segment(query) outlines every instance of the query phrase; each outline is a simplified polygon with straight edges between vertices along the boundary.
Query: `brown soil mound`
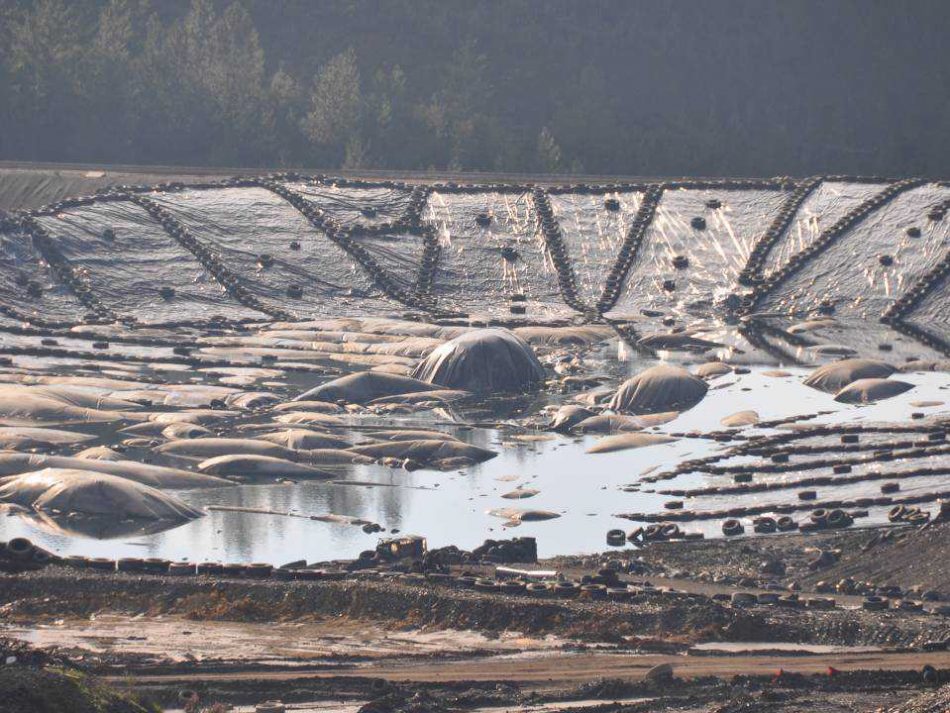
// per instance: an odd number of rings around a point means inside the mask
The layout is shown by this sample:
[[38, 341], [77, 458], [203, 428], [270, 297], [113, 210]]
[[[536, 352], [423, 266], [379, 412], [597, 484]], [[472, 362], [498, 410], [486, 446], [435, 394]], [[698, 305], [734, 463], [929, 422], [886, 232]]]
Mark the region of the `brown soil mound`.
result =
[[894, 707], [888, 709], [887, 713], [946, 713], [950, 708], [950, 685], [946, 685], [937, 690], [921, 694], [911, 699], [905, 704]]
[[892, 530], [890, 536], [884, 538], [885, 530], [869, 536], [863, 546], [844, 549], [837, 564], [831, 568], [823, 570], [817, 575], [818, 579], [833, 580], [850, 577], [879, 582], [898, 584], [903, 587], [917, 586], [942, 591], [950, 590], [950, 560], [946, 557], [950, 544], [950, 523], [933, 523], [920, 529]]

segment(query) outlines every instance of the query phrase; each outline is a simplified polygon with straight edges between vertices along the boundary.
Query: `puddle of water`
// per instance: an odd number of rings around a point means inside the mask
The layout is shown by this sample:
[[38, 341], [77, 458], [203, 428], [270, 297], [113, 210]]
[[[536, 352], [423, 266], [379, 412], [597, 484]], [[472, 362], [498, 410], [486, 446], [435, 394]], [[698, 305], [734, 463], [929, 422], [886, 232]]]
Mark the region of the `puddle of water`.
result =
[[[647, 492], [622, 492], [621, 487], [634, 482], [645, 472], [669, 469], [685, 458], [702, 458], [724, 450], [727, 445], [701, 439], [689, 439], [637, 449], [592, 455], [585, 452], [598, 438], [593, 436], [516, 443], [497, 430], [467, 429], [456, 431], [463, 440], [500, 452], [496, 458], [462, 472], [406, 471], [374, 466], [353, 466], [344, 477], [377, 486], [313, 483], [253, 485], [178, 494], [194, 506], [222, 505], [315, 515], [333, 512], [378, 522], [387, 529], [426, 536], [431, 548], [451, 544], [469, 549], [488, 538], [536, 536], [540, 557], [603, 551], [608, 528], [633, 529], [634, 523], [613, 516], [623, 512], [659, 512], [670, 497]], [[206, 516], [169, 531], [146, 536], [99, 540], [49, 531], [18, 517], [0, 518], [0, 540], [24, 535], [62, 555], [163, 557], [177, 559], [281, 563], [297, 559], [318, 560], [353, 557], [374, 547], [380, 536], [363, 532], [359, 527], [275, 515], [213, 511]], [[950, 381], [946, 373], [930, 372], [897, 375], [918, 387], [904, 394], [874, 405], [859, 407], [835, 403], [832, 396], [801, 385], [807, 370], [790, 368], [791, 377], [766, 376], [764, 366], [744, 375], [729, 374], [714, 380], [702, 404], [656, 430], [667, 433], [718, 430], [720, 418], [751, 408], [765, 420], [826, 410], [833, 412], [808, 423], [906, 421], [912, 412], [947, 413], [948, 406], [921, 408], [911, 402], [941, 398]], [[561, 515], [556, 519], [507, 527], [504, 520], [486, 514], [490, 509], [511, 506], [552, 511]], [[848, 498], [879, 494], [880, 481], [823, 488], [823, 497]], [[733, 497], [729, 506], [794, 499], [795, 490]], [[946, 486], [950, 479], [941, 476], [905, 480], [908, 492]], [[676, 488], [723, 484], [724, 479], [696, 474], [677, 478]], [[541, 491], [532, 498], [514, 501], [500, 497], [520, 485]], [[719, 521], [690, 522], [685, 528], [718, 535]], [[720, 508], [724, 498], [706, 497], [690, 505]], [[877, 508], [861, 525], [883, 521], [886, 508]], [[674, 482], [663, 482], [657, 488], [673, 486]]]
[[651, 698], [626, 698], [614, 700], [592, 699], [519, 706], [507, 706], [475, 709], [472, 713], [556, 713], [564, 711], [578, 710], [608, 704], [623, 706], [627, 706], [649, 702]]
[[809, 654], [832, 654], [839, 653], [844, 654], [871, 653], [881, 651], [881, 647], [865, 646], [845, 646], [772, 642], [708, 642], [693, 645], [690, 650], [695, 651], [722, 653], [748, 653], [768, 651]]
[[343, 663], [346, 657], [374, 660], [397, 657], [491, 653], [503, 658], [514, 652], [514, 656], [560, 651], [569, 641], [555, 636], [531, 637], [509, 631], [498, 637], [488, 637], [472, 630], [394, 631], [365, 622], [341, 621], [254, 624], [246, 622], [192, 621], [176, 616], [149, 618], [102, 615], [90, 619], [64, 620], [31, 626], [10, 626], [2, 628], [4, 635], [26, 641], [37, 647], [80, 648], [94, 652], [146, 655], [180, 662], [188, 660], [206, 661], [213, 660], [243, 661], [266, 665], [277, 662], [283, 665], [331, 665]]

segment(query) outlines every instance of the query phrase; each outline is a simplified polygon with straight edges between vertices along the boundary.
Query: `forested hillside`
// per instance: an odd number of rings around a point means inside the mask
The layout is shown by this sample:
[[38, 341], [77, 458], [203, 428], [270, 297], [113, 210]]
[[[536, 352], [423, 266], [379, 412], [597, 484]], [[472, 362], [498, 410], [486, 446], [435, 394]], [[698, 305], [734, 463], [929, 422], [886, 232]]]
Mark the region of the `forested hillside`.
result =
[[950, 2], [933, 0], [463, 0], [0, 0], [0, 160], [330, 168], [439, 169], [641, 175], [752, 175], [837, 173], [946, 175], [950, 160], [950, 71], [946, 47], [950, 19]]

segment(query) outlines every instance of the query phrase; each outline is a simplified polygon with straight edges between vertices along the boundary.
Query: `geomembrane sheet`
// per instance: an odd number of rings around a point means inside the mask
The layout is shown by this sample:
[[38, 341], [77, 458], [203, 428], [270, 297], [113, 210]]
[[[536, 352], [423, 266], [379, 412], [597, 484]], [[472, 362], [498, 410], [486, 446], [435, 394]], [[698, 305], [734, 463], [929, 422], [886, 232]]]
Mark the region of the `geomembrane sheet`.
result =
[[304, 196], [312, 203], [323, 210], [332, 218], [344, 225], [354, 225], [373, 226], [381, 223], [392, 222], [402, 217], [408, 208], [412, 190], [407, 189], [383, 187], [374, 187], [370, 188], [326, 185], [303, 182], [288, 182], [284, 184], [290, 189]]
[[[49, 233], [57, 248], [79, 274], [87, 280], [94, 294], [109, 308], [119, 315], [134, 316], [146, 323], [178, 321], [205, 321], [216, 315], [231, 319], [266, 319], [266, 315], [244, 306], [232, 298], [191, 253], [174, 240], [144, 209], [130, 202], [105, 202], [70, 209], [52, 216], [37, 219]], [[159, 292], [166, 287], [174, 289], [174, 296], [167, 300]]]
[[[884, 322], [845, 320], [832, 320], [828, 326], [798, 335], [800, 341], [792, 342], [778, 333], [767, 332], [761, 335], [766, 342], [788, 354], [795, 361], [807, 364], [822, 363], [852, 356], [866, 356], [901, 367], [910, 360], [930, 361], [942, 359], [941, 353]], [[785, 329], [800, 321], [791, 317], [773, 317], [766, 320], [767, 324]]]
[[411, 292], [417, 288], [425, 246], [422, 238], [407, 232], [394, 233], [351, 235], [352, 242], [361, 246], [368, 251], [376, 263], [393, 277], [401, 289]]
[[[362, 267], [323, 233], [312, 226], [300, 212], [279, 196], [263, 188], [252, 187], [186, 191], [153, 197], [191, 231], [197, 240], [212, 247], [226, 267], [239, 277], [242, 285], [269, 305], [278, 307], [304, 318], [316, 316], [385, 313], [401, 307], [387, 299]], [[267, 266], [260, 264], [263, 255], [270, 256], [272, 263]]]
[[762, 275], [766, 277], [786, 264], [791, 257], [809, 246], [818, 238], [822, 231], [833, 225], [851, 210], [881, 192], [887, 185], [882, 183], [853, 183], [825, 181], [808, 196], [797, 211], [793, 220], [781, 238], [767, 254], [762, 266]]
[[940, 340], [945, 344], [950, 344], [950, 273], [947, 273], [932, 285], [920, 303], [903, 316], [903, 321], [916, 327], [930, 334]]
[[[641, 204], [643, 192], [612, 192], [601, 195], [561, 193], [549, 195], [549, 199], [556, 219], [560, 226], [567, 253], [575, 272], [578, 295], [589, 306], [597, 303], [605, 288], [605, 280], [617, 259], [632, 222]], [[619, 210], [608, 210], [605, 206], [606, 199], [616, 199], [619, 204]]]
[[[767, 311], [803, 312], [817, 309], [821, 302], [827, 300], [835, 306], [835, 315], [871, 321], [879, 319], [887, 308], [936, 265], [950, 246], [950, 221], [930, 221], [926, 215], [934, 206], [950, 198], [950, 188], [929, 184], [903, 192], [836, 239], [827, 249], [807, 262], [801, 269], [764, 296], [758, 308]], [[907, 233], [909, 228], [920, 229], [919, 237]]]
[[[670, 189], [663, 192], [654, 217], [644, 236], [616, 305], [607, 315], [614, 317], [636, 317], [644, 309], [680, 314], [707, 315], [712, 313], [714, 305], [729, 294], [745, 291], [736, 282], [756, 241], [767, 228], [787, 198], [787, 191], [777, 190]], [[679, 269], [672, 264], [676, 256], [687, 258], [689, 264]], [[706, 228], [699, 229], [692, 226], [691, 220], [702, 217]], [[721, 207], [711, 208], [705, 204], [712, 199], [720, 200]], [[664, 287], [665, 281], [671, 281], [672, 291]]]
[[[442, 249], [433, 285], [433, 293], [441, 307], [476, 314], [508, 316], [509, 298], [513, 295], [526, 295], [527, 317], [534, 319], [562, 317], [577, 314], [562, 301], [555, 267], [538, 226], [531, 196], [527, 193], [478, 192], [469, 194], [432, 192], [424, 218], [435, 227]], [[492, 217], [488, 226], [479, 225], [475, 220], [481, 213]]]
[[77, 322], [90, 311], [80, 303], [67, 287], [56, 280], [42, 256], [35, 250], [31, 237], [23, 232], [0, 232], [0, 303], [27, 315], [54, 321]]

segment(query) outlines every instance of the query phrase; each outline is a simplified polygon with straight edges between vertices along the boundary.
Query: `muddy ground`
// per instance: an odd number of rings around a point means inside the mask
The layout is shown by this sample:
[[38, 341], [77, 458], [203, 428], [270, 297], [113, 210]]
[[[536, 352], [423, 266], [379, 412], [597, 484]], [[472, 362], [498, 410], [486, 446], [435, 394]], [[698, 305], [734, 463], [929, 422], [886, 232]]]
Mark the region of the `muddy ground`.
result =
[[[0, 578], [4, 634], [57, 650], [93, 675], [171, 708], [182, 690], [197, 691], [202, 700], [248, 705], [272, 698], [301, 705], [300, 710], [549, 710], [529, 705], [556, 704], [595, 710], [793, 711], [895, 710], [932, 683], [921, 672], [932, 665], [938, 682], [950, 675], [950, 622], [934, 611], [942, 601], [926, 601], [924, 611], [862, 611], [860, 594], [834, 594], [839, 606], [828, 611], [768, 606], [738, 606], [725, 599], [734, 592], [761, 592], [793, 583], [802, 599], [813, 596], [821, 579], [842, 579], [853, 571], [881, 574], [881, 581], [909, 592], [946, 585], [941, 557], [950, 526], [936, 523], [923, 528], [888, 528], [832, 534], [746, 538], [742, 541], [668, 542], [618, 554], [546, 560], [531, 569], [556, 569], [567, 577], [581, 577], [619, 559], [625, 563], [624, 581], [657, 587], [657, 591], [621, 603], [578, 598], [537, 598], [466, 589], [449, 580], [369, 575], [338, 581], [293, 582], [89, 572], [56, 566]], [[840, 551], [839, 560], [821, 572], [809, 569], [815, 551]], [[786, 574], [763, 580], [762, 564], [781, 560]], [[673, 679], [654, 680], [659, 665], [671, 664]], [[492, 566], [467, 566], [467, 572], [489, 574]], [[906, 553], [931, 566], [913, 565]]]
[[[812, 590], [819, 580], [837, 582], [850, 576], [879, 586], [898, 585], [906, 589], [945, 590], [950, 586], [950, 561], [934, 553], [944, 552], [950, 545], [950, 527], [937, 522], [918, 528], [904, 526], [872, 528], [834, 533], [790, 534], [741, 540], [716, 539], [691, 543], [667, 542], [654, 543], [635, 555], [649, 573], [690, 580], [736, 582], [749, 578], [760, 583], [777, 581], [785, 585], [797, 583], [805, 590]], [[583, 558], [557, 558], [554, 562], [563, 566], [583, 564]], [[817, 566], [809, 565], [819, 558], [821, 552], [833, 553], [833, 558]]]

